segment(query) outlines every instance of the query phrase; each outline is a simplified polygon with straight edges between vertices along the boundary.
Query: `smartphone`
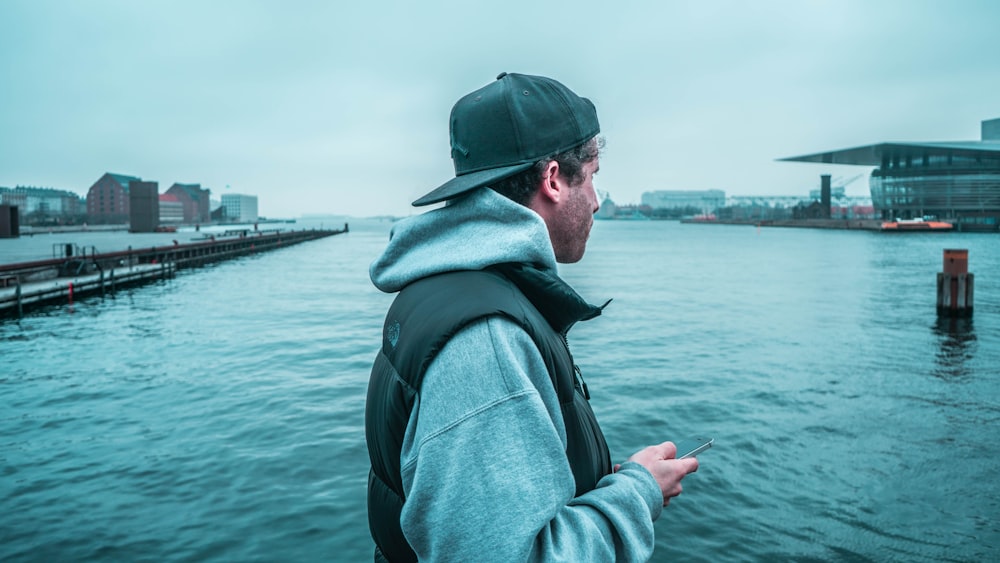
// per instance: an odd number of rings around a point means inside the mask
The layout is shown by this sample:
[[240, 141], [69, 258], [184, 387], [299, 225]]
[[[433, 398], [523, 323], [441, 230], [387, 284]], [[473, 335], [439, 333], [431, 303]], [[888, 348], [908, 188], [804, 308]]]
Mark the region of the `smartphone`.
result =
[[713, 445], [715, 439], [709, 438], [691, 438], [676, 441], [677, 451], [676, 459], [682, 459], [695, 456], [708, 449]]

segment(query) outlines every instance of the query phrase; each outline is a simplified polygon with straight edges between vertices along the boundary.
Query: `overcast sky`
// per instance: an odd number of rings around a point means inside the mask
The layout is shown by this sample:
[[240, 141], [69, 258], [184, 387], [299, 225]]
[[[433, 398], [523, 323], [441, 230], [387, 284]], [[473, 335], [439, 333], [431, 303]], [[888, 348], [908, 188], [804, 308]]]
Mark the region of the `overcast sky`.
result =
[[[642, 192], [660, 189], [721, 189], [736, 195], [803, 195], [819, 186], [820, 173], [848, 179], [869, 169], [775, 161], [785, 157], [887, 141], [978, 140], [981, 121], [1000, 116], [1000, 2], [989, 0], [923, 0], [552, 2], [541, 0], [409, 2], [113, 0], [1, 0], [0, 5], [0, 186], [28, 185], [72, 190], [82, 195], [106, 170], [159, 182], [161, 193], [175, 182], [202, 184], [216, 200], [225, 192], [257, 195], [262, 215], [281, 218], [320, 213], [362, 215], [417, 213], [408, 203], [453, 176], [448, 143], [448, 113], [457, 98], [492, 81], [500, 71], [550, 75], [596, 103], [607, 143], [596, 185], [619, 203], [639, 203]], [[848, 194], [868, 194], [866, 177], [847, 186]]]

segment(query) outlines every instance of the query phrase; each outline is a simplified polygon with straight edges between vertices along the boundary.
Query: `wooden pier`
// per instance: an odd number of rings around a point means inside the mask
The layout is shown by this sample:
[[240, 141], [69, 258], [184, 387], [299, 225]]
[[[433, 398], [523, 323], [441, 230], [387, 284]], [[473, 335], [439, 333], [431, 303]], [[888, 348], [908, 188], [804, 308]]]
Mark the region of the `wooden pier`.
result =
[[234, 230], [218, 234], [205, 234], [203, 240], [182, 245], [175, 240], [173, 245], [99, 253], [68, 244], [63, 257], [37, 261], [0, 265], [0, 317], [20, 317], [28, 310], [43, 306], [64, 303], [72, 304], [74, 299], [92, 295], [105, 295], [123, 287], [148, 283], [173, 277], [177, 270], [276, 249], [308, 241], [348, 232], [348, 224], [339, 230], [270, 231]]

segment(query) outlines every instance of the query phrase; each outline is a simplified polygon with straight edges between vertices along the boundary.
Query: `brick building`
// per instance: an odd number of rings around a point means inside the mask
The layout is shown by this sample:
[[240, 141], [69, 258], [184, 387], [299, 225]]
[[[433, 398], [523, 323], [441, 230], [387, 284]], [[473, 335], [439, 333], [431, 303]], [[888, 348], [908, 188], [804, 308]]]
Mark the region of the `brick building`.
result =
[[141, 181], [141, 178], [107, 172], [96, 181], [89, 189], [86, 197], [88, 221], [95, 224], [121, 224], [128, 223], [130, 214], [129, 195], [129, 183], [133, 181]]
[[183, 222], [191, 224], [207, 224], [211, 222], [210, 207], [210, 190], [206, 189], [202, 189], [200, 184], [187, 184], [175, 183], [164, 193], [174, 196], [180, 201], [183, 206]]

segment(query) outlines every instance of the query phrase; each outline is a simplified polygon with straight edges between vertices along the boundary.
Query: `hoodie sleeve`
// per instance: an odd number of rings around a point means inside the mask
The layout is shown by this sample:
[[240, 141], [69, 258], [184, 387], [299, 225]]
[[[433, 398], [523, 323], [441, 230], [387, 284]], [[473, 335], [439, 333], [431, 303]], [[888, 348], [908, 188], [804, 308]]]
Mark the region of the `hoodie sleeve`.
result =
[[654, 542], [653, 523], [662, 510], [662, 496], [652, 475], [640, 465], [626, 462], [617, 473], [604, 477], [594, 490], [574, 499], [575, 482], [565, 454], [565, 430], [558, 403], [542, 359], [529, 336], [518, 325], [501, 318], [490, 318], [467, 327], [449, 341], [427, 371], [418, 403], [411, 414], [401, 460], [406, 501], [401, 517], [402, 530], [422, 561], [518, 561], [531, 560], [594, 561], [646, 561], [652, 554]]

